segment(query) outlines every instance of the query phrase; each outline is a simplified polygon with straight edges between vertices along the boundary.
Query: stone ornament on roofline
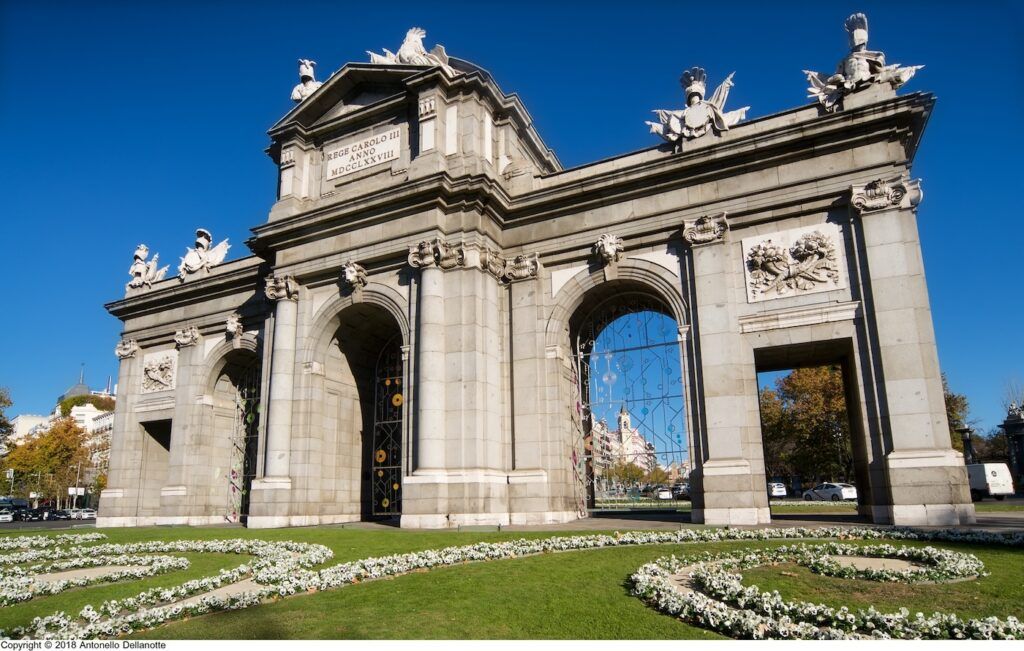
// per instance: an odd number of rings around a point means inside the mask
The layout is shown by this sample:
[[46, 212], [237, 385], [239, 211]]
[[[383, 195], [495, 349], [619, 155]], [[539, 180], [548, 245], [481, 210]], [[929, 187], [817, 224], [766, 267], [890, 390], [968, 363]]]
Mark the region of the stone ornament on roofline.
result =
[[182, 348], [196, 345], [200, 339], [200, 334], [196, 326], [190, 326], [186, 328], [175, 332], [174, 339], [177, 348]]
[[855, 185], [851, 187], [851, 205], [861, 214], [892, 208], [909, 208], [916, 207], [923, 198], [920, 179], [910, 179], [901, 175], [887, 180], [883, 179], [877, 179], [863, 185]]
[[683, 238], [692, 246], [717, 242], [723, 239], [725, 232], [729, 230], [727, 218], [727, 213], [723, 211], [714, 215], [705, 215], [695, 220], [684, 222]]
[[898, 64], [886, 65], [884, 52], [866, 50], [868, 39], [868, 23], [866, 15], [862, 13], [855, 13], [847, 18], [844, 25], [849, 37], [850, 52], [837, 66], [836, 73], [826, 78], [818, 72], [807, 70], [803, 71], [810, 85], [808, 97], [816, 98], [826, 111], [835, 111], [843, 97], [858, 92], [876, 84], [887, 84], [894, 91], [911, 79], [917, 71], [925, 66], [910, 66], [902, 67]]
[[148, 262], [146, 260], [149, 250], [145, 244], [140, 244], [135, 250], [132, 264], [129, 270], [131, 279], [126, 286], [126, 292], [133, 289], [152, 288], [152, 283], [163, 280], [170, 266], [158, 267], [159, 254], [154, 254], [153, 259]]
[[731, 73], [717, 88], [710, 99], [705, 100], [706, 84], [706, 73], [703, 68], [695, 67], [684, 72], [680, 80], [686, 99], [686, 108], [679, 110], [654, 110], [658, 117], [658, 122], [645, 121], [650, 128], [650, 132], [659, 135], [666, 141], [674, 144], [676, 151], [680, 151], [683, 141], [699, 138], [712, 130], [718, 135], [745, 118], [749, 106], [727, 112], [723, 111], [729, 91], [733, 85], [732, 78], [735, 73]]
[[428, 53], [423, 44], [423, 40], [426, 35], [425, 29], [414, 27], [409, 29], [403, 42], [395, 54], [384, 47], [382, 55], [367, 50], [371, 64], [394, 65], [410, 65], [434, 67], [440, 67], [447, 75], [452, 76], [460, 74], [449, 65], [449, 58], [442, 45], [436, 44]]
[[435, 266], [443, 270], [465, 266], [465, 250], [462, 244], [451, 245], [439, 237], [432, 240], [421, 241], [409, 249], [408, 263], [415, 268], [427, 268]]
[[115, 355], [122, 360], [132, 358], [134, 358], [139, 351], [139, 347], [136, 340], [132, 339], [121, 339], [115, 347]]
[[179, 266], [179, 279], [183, 282], [191, 275], [198, 273], [209, 273], [212, 267], [222, 263], [230, 247], [227, 238], [211, 248], [213, 238], [208, 230], [199, 227], [196, 231], [195, 249], [189, 247]]
[[295, 86], [291, 94], [291, 99], [298, 104], [302, 102], [315, 92], [318, 88], [322, 86], [322, 82], [316, 81], [314, 69], [317, 62], [307, 59], [298, 59], [300, 83]]
[[280, 276], [271, 275], [266, 278], [265, 296], [272, 301], [285, 300], [298, 301], [298, 285], [293, 276], [288, 275]]

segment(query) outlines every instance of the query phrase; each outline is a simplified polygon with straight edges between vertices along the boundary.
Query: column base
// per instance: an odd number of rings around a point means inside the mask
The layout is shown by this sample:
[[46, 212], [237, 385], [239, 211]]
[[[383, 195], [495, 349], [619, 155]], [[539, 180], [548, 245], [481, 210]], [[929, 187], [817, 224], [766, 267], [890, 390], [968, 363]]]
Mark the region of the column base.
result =
[[251, 528], [266, 528], [287, 526], [291, 504], [291, 492], [292, 482], [290, 477], [263, 477], [253, 479], [250, 488], [250, 505], [247, 526]]
[[771, 517], [764, 474], [752, 474], [750, 462], [745, 459], [732, 458], [728, 459], [709, 459], [694, 471], [698, 481], [690, 484], [700, 486], [701, 494], [696, 497], [691, 516], [693, 523], [722, 526], [770, 524]]
[[920, 450], [899, 450], [889, 453], [885, 460], [892, 504], [872, 505], [873, 522], [905, 526], [952, 526], [976, 523], [975, 509], [970, 497], [969, 486], [962, 454], [953, 450], [924, 449]]
[[720, 526], [757, 525], [769, 524], [771, 520], [770, 507], [758, 507], [748, 508], [736, 507], [734, 508], [694, 508], [691, 513], [691, 522], [700, 524]]

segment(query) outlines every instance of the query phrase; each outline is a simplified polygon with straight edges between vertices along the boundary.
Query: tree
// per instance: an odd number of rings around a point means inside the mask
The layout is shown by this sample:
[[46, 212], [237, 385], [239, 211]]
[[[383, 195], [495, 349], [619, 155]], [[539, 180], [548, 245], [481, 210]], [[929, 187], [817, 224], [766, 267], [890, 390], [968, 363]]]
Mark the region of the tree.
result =
[[6, 409], [12, 406], [12, 402], [10, 398], [9, 391], [6, 387], [0, 387], [0, 444], [13, 432], [13, 427], [6, 415]]
[[96, 407], [99, 411], [106, 412], [113, 411], [115, 406], [115, 400], [107, 396], [85, 395], [80, 395], [64, 399], [59, 404], [62, 418], [69, 416], [73, 407], [87, 404], [91, 404]]
[[86, 434], [71, 418], [62, 418], [55, 421], [48, 430], [40, 435], [14, 447], [3, 460], [2, 466], [4, 470], [13, 469], [15, 473], [15, 493], [25, 496], [31, 491], [39, 491], [45, 495], [61, 499], [67, 496], [67, 487], [74, 486], [82, 471], [88, 467], [90, 460]]
[[941, 376], [943, 388], [945, 406], [951, 442], [954, 449], [963, 452], [963, 443], [961, 435], [956, 432], [956, 428], [968, 426], [969, 422], [969, 405], [966, 395], [953, 393], [949, 387], [947, 375], [943, 372]]
[[608, 472], [609, 477], [624, 486], [630, 486], [639, 483], [644, 477], [644, 470], [634, 463], [628, 463], [620, 462], [610, 468]]
[[815, 367], [797, 369], [776, 381], [774, 390], [765, 388], [760, 394], [766, 470], [773, 476], [798, 475], [831, 479], [853, 476], [853, 464], [850, 431], [846, 408], [844, 385], [841, 370], [837, 367]]
[[656, 466], [646, 474], [645, 480], [648, 484], [659, 485], [668, 483], [668, 475], [666, 471], [659, 467]]

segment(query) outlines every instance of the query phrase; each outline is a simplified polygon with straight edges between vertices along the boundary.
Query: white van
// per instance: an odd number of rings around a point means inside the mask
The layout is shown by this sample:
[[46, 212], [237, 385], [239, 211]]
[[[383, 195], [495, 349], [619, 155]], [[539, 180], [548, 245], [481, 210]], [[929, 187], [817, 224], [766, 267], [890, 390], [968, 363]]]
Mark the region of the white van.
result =
[[966, 465], [971, 493], [973, 501], [979, 501], [987, 496], [991, 496], [998, 500], [1003, 500], [1005, 496], [1014, 494], [1014, 488], [1010, 472], [1006, 464], [1002, 463], [987, 463], [983, 464], [970, 464]]

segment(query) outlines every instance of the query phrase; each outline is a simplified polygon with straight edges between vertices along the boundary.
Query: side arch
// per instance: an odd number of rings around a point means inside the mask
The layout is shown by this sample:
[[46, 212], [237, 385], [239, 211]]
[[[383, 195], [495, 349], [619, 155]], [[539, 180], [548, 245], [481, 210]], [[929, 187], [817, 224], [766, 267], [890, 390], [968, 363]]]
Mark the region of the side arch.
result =
[[308, 363], [323, 359], [331, 340], [341, 324], [341, 315], [344, 310], [360, 302], [379, 306], [389, 313], [396, 323], [401, 333], [403, 346], [410, 343], [410, 332], [409, 317], [403, 305], [407, 300], [394, 288], [383, 284], [371, 282], [361, 291], [361, 301], [356, 301], [353, 294], [339, 295], [329, 300], [319, 309], [310, 322], [309, 335], [309, 345], [304, 347], [303, 363]]

